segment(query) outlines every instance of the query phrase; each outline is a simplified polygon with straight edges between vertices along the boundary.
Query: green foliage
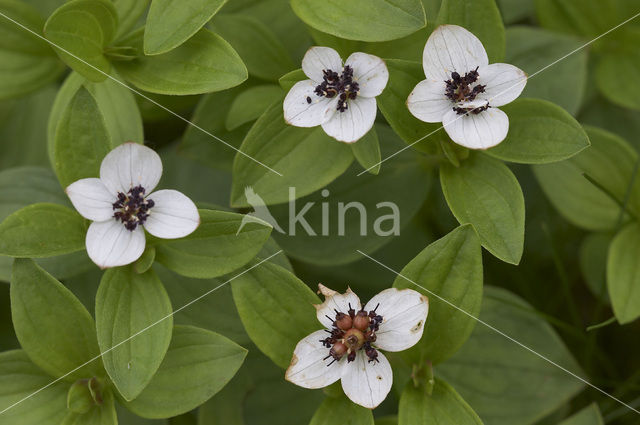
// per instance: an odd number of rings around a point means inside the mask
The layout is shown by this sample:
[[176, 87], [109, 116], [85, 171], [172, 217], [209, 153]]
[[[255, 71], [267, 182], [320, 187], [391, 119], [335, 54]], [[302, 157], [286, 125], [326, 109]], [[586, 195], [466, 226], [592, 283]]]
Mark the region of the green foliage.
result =
[[243, 216], [239, 214], [210, 210], [199, 210], [201, 223], [197, 230], [185, 238], [174, 241], [160, 241], [156, 248], [156, 260], [166, 267], [184, 276], [199, 278], [213, 278], [233, 271], [244, 265], [254, 258], [268, 238], [271, 231], [270, 227], [263, 222], [250, 221], [243, 225]]
[[181, 45], [200, 30], [224, 4], [227, 0], [196, 0], [189, 3], [187, 8], [181, 0], [153, 0], [148, 14], [144, 37], [144, 54], [149, 55], [155, 55], [167, 52]]
[[559, 425], [604, 425], [604, 421], [601, 415], [600, 410], [595, 403], [588, 406], [580, 411], [569, 418], [561, 422]]
[[223, 388], [240, 367], [246, 355], [247, 351], [221, 335], [202, 329], [186, 326], [176, 326], [166, 355], [157, 372], [149, 384], [135, 400], [123, 404], [130, 410], [143, 418], [166, 418], [176, 416], [187, 412], [202, 404]]
[[291, 0], [291, 4], [294, 11], [306, 24], [318, 30], [346, 39], [369, 41], [382, 41], [398, 39], [412, 33], [426, 25], [426, 18], [424, 9], [420, 0], [355, 0], [347, 2], [336, 0]]
[[451, 210], [461, 224], [471, 223], [476, 229], [483, 246], [495, 256], [509, 263], [518, 264], [522, 255], [524, 240], [524, 198], [519, 183], [511, 171], [502, 163], [478, 153], [465, 161], [457, 168], [451, 165], [441, 166], [440, 175], [443, 192]]
[[[435, 372], [459, 391], [462, 396], [486, 423], [498, 425], [531, 424], [557, 409], [582, 389], [582, 383], [541, 358], [482, 324], [478, 324], [467, 343], [448, 361], [437, 367]], [[550, 325], [532, 310], [530, 305], [518, 297], [502, 289], [486, 287], [480, 319], [556, 363], [579, 375], [582, 373], [569, 351]], [[499, 367], [476, 367], [481, 364], [488, 365], [493, 364]]]
[[441, 380], [436, 380], [431, 394], [427, 393], [426, 389], [420, 386], [416, 387], [411, 381], [405, 388], [400, 399], [398, 421], [398, 425], [410, 425], [414, 424], [435, 425], [445, 424], [456, 425], [482, 425], [483, 423], [474, 411], [450, 385]]
[[51, 421], [57, 423], [61, 421], [65, 415], [68, 382], [58, 382], [38, 393], [34, 393], [52, 382], [52, 377], [34, 364], [23, 350], [14, 350], [0, 353], [0, 382], [2, 390], [0, 394], [0, 409], [4, 410], [15, 404], [15, 406], [0, 415], [0, 425], [39, 425]]
[[17, 336], [23, 349], [33, 362], [54, 377], [62, 377], [66, 380], [72, 380], [105, 374], [101, 363], [97, 358], [99, 351], [93, 318], [72, 293], [54, 278], [29, 259], [17, 259], [14, 263], [11, 290], [11, 301], [12, 317]]
[[36, 203], [23, 208], [8, 216], [0, 225], [0, 254], [15, 257], [28, 258], [35, 258], [48, 257], [75, 252], [84, 248], [84, 242], [87, 225], [86, 221], [73, 210], [64, 206], [47, 203]]
[[[127, 81], [140, 89], [153, 93], [169, 95], [190, 95], [218, 91], [239, 85], [247, 78], [247, 69], [234, 49], [221, 37], [205, 29], [201, 29], [184, 43], [169, 52], [151, 56], [138, 56], [135, 60], [119, 62], [115, 64], [117, 70]], [[138, 51], [142, 51], [143, 45], [143, 35], [141, 31], [136, 31], [119, 42], [122, 45], [134, 47]]]
[[74, 0], [64, 4], [51, 15], [44, 26], [44, 35], [54, 46], [57, 53], [66, 64], [90, 80], [98, 82], [105, 80], [111, 69], [110, 63], [104, 54], [104, 50], [114, 39], [118, 23], [118, 17], [117, 12], [112, 2], [105, 0]]
[[343, 395], [339, 397], [330, 397], [326, 398], [316, 411], [313, 416], [309, 425], [330, 425], [338, 422], [347, 425], [374, 425], [373, 415], [371, 410], [356, 405], [352, 403]]
[[[629, 187], [637, 187], [635, 183], [637, 176], [632, 180], [637, 159], [637, 154], [626, 141], [613, 134], [597, 128], [587, 127], [586, 130], [592, 146], [570, 160], [555, 164], [541, 165], [534, 167], [535, 174], [544, 191], [559, 212], [571, 223], [589, 230], [609, 230], [614, 228], [624, 216], [624, 209], [634, 214], [640, 206], [640, 194], [636, 191], [629, 191]], [[622, 208], [626, 199], [626, 207]]]
[[622, 324], [629, 323], [640, 317], [640, 295], [637, 270], [638, 265], [637, 260], [640, 253], [640, 228], [637, 223], [629, 225], [616, 236], [611, 243], [609, 250], [607, 262], [607, 283], [612, 306], [617, 320]]
[[[349, 147], [327, 136], [321, 128], [298, 128], [285, 123], [283, 115], [282, 104], [278, 102], [271, 105], [256, 122], [248, 133], [240, 148], [241, 153], [236, 154], [233, 166], [233, 182], [231, 198], [231, 206], [244, 207], [250, 206], [245, 196], [245, 189], [250, 186], [268, 205], [289, 202], [289, 187], [295, 187], [297, 198], [311, 193], [325, 186], [344, 172], [353, 161], [353, 155]], [[264, 167], [269, 166], [274, 172]]]
[[21, 96], [46, 86], [53, 81], [60, 75], [64, 68], [62, 64], [55, 56], [49, 45], [36, 35], [41, 33], [45, 23], [43, 19], [35, 8], [18, 0], [1, 0], [0, 5], [0, 12], [5, 16], [0, 21], [0, 99], [4, 99]]
[[429, 298], [429, 312], [422, 339], [411, 352], [415, 364], [427, 361], [437, 364], [451, 357], [464, 343], [472, 332], [476, 322], [471, 316], [477, 316], [480, 311], [482, 298], [483, 276], [481, 250], [477, 236], [472, 226], [466, 225], [456, 229], [443, 238], [429, 245], [402, 270], [392, 285], [397, 288], [409, 288], [420, 292]]
[[[290, 272], [279, 266], [268, 263], [264, 263], [258, 267], [250, 270], [239, 276], [231, 282], [233, 297], [244, 327], [252, 340], [264, 354], [280, 367], [285, 368], [289, 365], [296, 344], [307, 335], [323, 326], [316, 319], [314, 304], [320, 304], [319, 298], [300, 280]], [[294, 322], [296, 326], [289, 326]]]
[[537, 99], [520, 99], [502, 108], [509, 117], [510, 130], [507, 139], [495, 147], [487, 150], [488, 154], [502, 160], [520, 163], [533, 164], [556, 162], [572, 157], [582, 151], [590, 145], [588, 136], [577, 121], [561, 108], [550, 102]]
[[105, 271], [96, 296], [96, 321], [98, 341], [106, 371], [123, 398], [129, 401], [135, 399], [149, 383], [161, 364], [170, 343], [173, 324], [171, 303], [162, 283], [152, 270], [138, 275], [132, 268], [120, 268]]

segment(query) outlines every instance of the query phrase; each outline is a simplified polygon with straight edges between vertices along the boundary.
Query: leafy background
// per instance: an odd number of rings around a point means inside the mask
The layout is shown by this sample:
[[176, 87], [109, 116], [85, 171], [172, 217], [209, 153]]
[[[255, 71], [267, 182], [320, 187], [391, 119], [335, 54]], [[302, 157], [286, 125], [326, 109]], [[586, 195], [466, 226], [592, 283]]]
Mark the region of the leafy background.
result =
[[[639, 12], [637, 0], [351, 0], [188, 0], [86, 0], [0, 0], [0, 11], [64, 49], [55, 48], [0, 16], [0, 219], [0, 281], [0, 295], [0, 408], [44, 385], [116, 341], [225, 282], [230, 277], [283, 248], [282, 253], [183, 310], [128, 347], [144, 367], [134, 379], [127, 378], [128, 364], [118, 352], [52, 387], [0, 419], [0, 424], [79, 423], [158, 424], [401, 424], [574, 425], [638, 423], [636, 414], [492, 331], [433, 298], [424, 340], [405, 355], [391, 356], [395, 378], [391, 395], [373, 414], [350, 403], [335, 386], [316, 392], [293, 386], [282, 379], [296, 341], [317, 327], [310, 305], [318, 300], [312, 290], [319, 281], [339, 291], [351, 286], [364, 300], [388, 286], [413, 287], [357, 252], [361, 250], [619, 398], [640, 407], [638, 374], [640, 297], [638, 263], [640, 252], [638, 161], [640, 109], [640, 28], [635, 20], [543, 71], [538, 71]], [[101, 273], [82, 251], [86, 223], [72, 211], [62, 188], [76, 179], [95, 175], [103, 154], [126, 140], [145, 142], [160, 152], [165, 168], [162, 185], [180, 190], [197, 201], [206, 225], [185, 241], [153, 245], [133, 267]], [[437, 126], [416, 121], [403, 106], [409, 92], [422, 77], [421, 54], [428, 34], [441, 22], [464, 25], [482, 40], [492, 61], [514, 63], [532, 76], [522, 97], [505, 108], [511, 123], [508, 140], [485, 153], [472, 153], [455, 147]], [[378, 99], [380, 110], [374, 131], [352, 147], [334, 142], [317, 129], [294, 129], [282, 123], [281, 99], [291, 85], [304, 77], [297, 68], [306, 50], [313, 44], [332, 46], [344, 56], [362, 50], [386, 59], [391, 83]], [[283, 236], [258, 225], [233, 238], [247, 205], [242, 192], [250, 184], [263, 196], [280, 222], [287, 217], [287, 186], [296, 186], [300, 202], [327, 202], [334, 212], [339, 201], [359, 200], [374, 217], [378, 201], [394, 201], [402, 211], [401, 235], [357, 237], [357, 219], [347, 220], [347, 237], [332, 232], [325, 236]], [[169, 366], [189, 359], [198, 358], [187, 374], [166, 375]], [[280, 177], [235, 152], [230, 145], [258, 158], [284, 175]], [[101, 408], [92, 407], [92, 384], [108, 388]], [[413, 147], [361, 176], [357, 175], [408, 144]], [[433, 362], [436, 381], [428, 391], [425, 360]], [[322, 216], [309, 213], [310, 225], [319, 230]], [[221, 383], [195, 390], [192, 381]], [[27, 317], [49, 327], [29, 328]], [[76, 378], [100, 377], [75, 386]], [[130, 328], [110, 327], [111, 323], [130, 323]], [[191, 354], [171, 354], [195, 346]], [[41, 351], [48, 343], [60, 352]], [[225, 349], [229, 358], [215, 366]], [[320, 195], [325, 186], [333, 196]]]

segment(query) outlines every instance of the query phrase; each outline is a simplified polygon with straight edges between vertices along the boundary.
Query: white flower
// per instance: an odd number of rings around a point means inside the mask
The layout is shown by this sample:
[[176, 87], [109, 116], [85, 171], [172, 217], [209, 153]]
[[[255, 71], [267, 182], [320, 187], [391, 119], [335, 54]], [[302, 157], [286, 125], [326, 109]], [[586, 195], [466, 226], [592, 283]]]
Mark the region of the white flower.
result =
[[146, 242], [143, 228], [156, 237], [170, 239], [183, 237], [191, 233], [198, 227], [200, 220], [196, 205], [183, 194], [174, 190], [161, 190], [151, 193], [158, 183], [162, 174], [162, 162], [157, 153], [151, 149], [142, 145], [133, 143], [126, 143], [117, 147], [104, 157], [100, 169], [100, 178], [87, 178], [76, 181], [67, 187], [65, 191], [76, 209], [82, 216], [92, 221], [86, 236], [86, 246], [87, 252], [92, 261], [102, 268], [114, 267], [129, 264], [138, 259], [144, 251]]
[[386, 86], [389, 78], [387, 67], [383, 60], [375, 56], [359, 52], [351, 54], [344, 64], [336, 51], [327, 47], [311, 47], [302, 60], [302, 68], [309, 80], [300, 81], [293, 86], [286, 97], [283, 105], [285, 121], [291, 125], [301, 127], [314, 127], [320, 125], [328, 135], [342, 142], [353, 143], [365, 135], [373, 126], [377, 112], [376, 96], [380, 95]]
[[407, 103], [410, 112], [420, 120], [432, 123], [442, 122], [447, 133], [455, 143], [471, 149], [485, 149], [495, 146], [504, 140], [508, 134], [509, 123], [507, 115], [497, 107], [510, 103], [520, 95], [527, 83], [527, 74], [513, 65], [498, 63], [489, 65], [488, 56], [480, 40], [464, 28], [454, 25], [444, 25], [437, 28], [428, 39], [423, 54], [423, 66], [426, 79], [418, 84], [408, 98]]
[[291, 363], [286, 372], [286, 380], [306, 388], [320, 388], [330, 385], [340, 379], [344, 392], [354, 403], [372, 409], [379, 405], [386, 397], [392, 386], [392, 369], [387, 359], [378, 349], [394, 352], [405, 350], [417, 343], [422, 336], [428, 312], [428, 298], [410, 289], [399, 290], [394, 288], [386, 289], [375, 296], [362, 308], [358, 297], [349, 289], [342, 295], [319, 284], [319, 289], [325, 297], [324, 303], [316, 306], [318, 320], [327, 328], [310, 334], [297, 344]]

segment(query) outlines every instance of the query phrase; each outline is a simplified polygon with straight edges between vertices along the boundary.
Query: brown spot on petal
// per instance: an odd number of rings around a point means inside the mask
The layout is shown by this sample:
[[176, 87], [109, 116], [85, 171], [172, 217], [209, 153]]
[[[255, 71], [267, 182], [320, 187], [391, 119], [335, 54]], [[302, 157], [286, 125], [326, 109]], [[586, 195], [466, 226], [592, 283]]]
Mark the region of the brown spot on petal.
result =
[[421, 319], [410, 331], [414, 333], [420, 331], [422, 327], [423, 323], [423, 322]]
[[293, 354], [292, 359], [290, 365], [290, 367], [293, 366], [298, 363], [299, 359], [298, 358], [295, 354]]
[[376, 378], [379, 380], [383, 380], [382, 376], [378, 375]]

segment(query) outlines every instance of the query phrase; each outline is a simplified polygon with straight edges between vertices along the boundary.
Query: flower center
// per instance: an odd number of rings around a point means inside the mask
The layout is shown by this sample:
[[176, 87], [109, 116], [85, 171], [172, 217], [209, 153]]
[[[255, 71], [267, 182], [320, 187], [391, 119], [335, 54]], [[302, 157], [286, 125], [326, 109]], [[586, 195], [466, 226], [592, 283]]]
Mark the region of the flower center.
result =
[[480, 106], [464, 106], [465, 103], [473, 102], [478, 95], [485, 92], [486, 85], [476, 84], [479, 77], [478, 66], [475, 70], [467, 72], [464, 76], [460, 76], [460, 74], [454, 71], [451, 75], [451, 79], [445, 81], [446, 85], [445, 96], [458, 105], [452, 108], [459, 115], [463, 115], [469, 113], [478, 114], [486, 110], [490, 107], [488, 102]]
[[144, 198], [145, 190], [142, 186], [137, 186], [130, 189], [127, 194], [119, 192], [117, 196], [117, 201], [112, 204], [114, 212], [113, 218], [121, 221], [127, 230], [134, 231], [138, 225], [143, 225], [149, 215], [149, 211], [155, 204], [153, 200]]
[[[353, 69], [348, 65], [344, 67], [341, 74], [331, 70], [323, 70], [323, 81], [315, 89], [315, 94], [320, 97], [333, 98], [339, 96], [337, 107], [338, 112], [345, 112], [348, 108], [347, 99], [355, 100], [359, 91], [359, 84], [353, 78]], [[312, 103], [312, 99], [307, 97], [307, 103]]]
[[378, 354], [376, 349], [372, 345], [376, 339], [376, 334], [383, 319], [384, 318], [376, 313], [379, 303], [375, 308], [369, 312], [362, 310], [356, 313], [354, 309], [349, 305], [349, 310], [345, 313], [334, 310], [336, 313], [335, 320], [328, 316], [327, 317], [334, 322], [332, 330], [326, 330], [331, 336], [319, 341], [326, 347], [330, 349], [329, 354], [325, 359], [331, 357], [334, 359], [326, 366], [329, 366], [347, 354], [347, 362], [354, 361], [358, 350], [364, 350], [369, 362], [378, 361]]

